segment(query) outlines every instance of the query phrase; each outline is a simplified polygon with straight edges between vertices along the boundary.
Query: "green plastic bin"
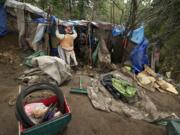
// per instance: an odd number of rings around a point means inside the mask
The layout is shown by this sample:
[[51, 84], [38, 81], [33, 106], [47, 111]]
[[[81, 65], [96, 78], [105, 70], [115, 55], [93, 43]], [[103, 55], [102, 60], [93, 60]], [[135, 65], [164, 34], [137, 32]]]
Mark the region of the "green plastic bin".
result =
[[65, 127], [67, 127], [67, 126], [71, 119], [71, 112], [66, 100], [65, 98], [65, 109], [66, 113], [63, 116], [59, 117], [53, 119], [40, 124], [34, 126], [26, 129], [24, 129], [22, 123], [19, 122], [19, 135], [56, 135], [61, 132], [62, 132]]
[[169, 120], [167, 127], [168, 135], [180, 135], [180, 120], [171, 120], [170, 122]]

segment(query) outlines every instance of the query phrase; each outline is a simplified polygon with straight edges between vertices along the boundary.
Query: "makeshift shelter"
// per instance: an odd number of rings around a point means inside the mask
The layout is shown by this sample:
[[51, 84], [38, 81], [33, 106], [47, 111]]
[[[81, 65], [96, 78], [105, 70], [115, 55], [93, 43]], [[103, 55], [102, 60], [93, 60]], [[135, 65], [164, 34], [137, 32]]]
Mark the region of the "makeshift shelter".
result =
[[[75, 51], [78, 58], [85, 64], [96, 65], [101, 63], [102, 65], [106, 64], [117, 63], [122, 63], [127, 56], [125, 58], [124, 56], [129, 54], [132, 49], [132, 45], [128, 46], [129, 45], [124, 45], [124, 38], [122, 34], [123, 32], [123, 26], [118, 25], [114, 25], [110, 23], [104, 22], [93, 22], [85, 20], [61, 20], [40, 9], [37, 7], [31, 5], [31, 4], [19, 2], [14, 0], [6, 0], [4, 13], [7, 13], [7, 25], [8, 31], [14, 31], [19, 33], [19, 43], [20, 47], [24, 49], [31, 48], [36, 51], [38, 50], [42, 50], [48, 53], [48, 55], [56, 56], [58, 55], [57, 50], [57, 46], [59, 42], [55, 35], [56, 24], [58, 23], [59, 27], [59, 31], [62, 33], [64, 32], [63, 27], [67, 25], [74, 26], [78, 34], [78, 36], [75, 42]], [[113, 36], [113, 30], [118, 27], [121, 31], [117, 35]], [[107, 59], [104, 59], [106, 55], [108, 55]], [[4, 23], [4, 27], [6, 27], [6, 23]], [[7, 31], [5, 29], [5, 34]], [[128, 52], [125, 50], [130, 50]]]
[[34, 37], [33, 38], [37, 25], [36, 23], [32, 23], [32, 21], [34, 18], [41, 17], [46, 17], [47, 15], [47, 13], [40, 9], [36, 7], [31, 5], [31, 4], [19, 2], [14, 0], [6, 0], [6, 1], [4, 5], [6, 9], [7, 13], [8, 30], [14, 32], [14, 31], [19, 33], [19, 43], [20, 47], [25, 49], [29, 47], [27, 46], [31, 46], [32, 41]]

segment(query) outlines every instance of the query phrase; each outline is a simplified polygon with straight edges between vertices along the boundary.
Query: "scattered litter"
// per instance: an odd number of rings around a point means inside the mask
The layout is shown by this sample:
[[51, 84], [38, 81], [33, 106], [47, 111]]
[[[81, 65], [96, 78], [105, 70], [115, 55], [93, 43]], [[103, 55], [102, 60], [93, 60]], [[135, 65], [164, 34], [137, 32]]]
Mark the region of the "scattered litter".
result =
[[16, 63], [17, 56], [12, 54], [12, 52], [11, 51], [7, 51], [7, 52], [0, 53], [0, 63], [5, 63], [12, 64]]
[[137, 74], [138, 73], [144, 70], [144, 65], [148, 65], [149, 61], [148, 62], [148, 57], [147, 48], [149, 43], [147, 39], [145, 38], [144, 38], [143, 42], [136, 46], [132, 51], [130, 55], [131, 60], [132, 64], [133, 72]]
[[15, 96], [10, 96], [9, 98], [8, 105], [10, 106], [14, 106], [16, 103], [17, 96], [13, 95]]
[[174, 86], [161, 78], [157, 76], [155, 72], [150, 68], [147, 66], [145, 66], [145, 70], [139, 73], [136, 77], [139, 85], [142, 86], [142, 87], [147, 89], [153, 91], [157, 90], [161, 92], [170, 92], [177, 95], [178, 93], [178, 92]]
[[169, 83], [164, 80], [159, 79], [157, 82], [157, 83], [163, 91], [164, 90], [165, 90], [172, 93], [177, 94], [178, 94], [178, 92], [173, 85]]
[[[152, 122], [158, 119], [167, 118], [165, 117], [172, 116], [172, 113], [161, 112], [157, 110], [156, 106], [155, 105], [147, 95], [146, 93], [141, 87], [137, 86], [136, 86], [138, 90], [137, 91], [138, 99], [135, 103], [131, 104], [124, 103], [120, 100], [114, 99], [112, 95], [106, 90], [100, 82], [100, 78], [96, 79], [91, 79], [91, 86], [88, 86], [87, 91], [88, 89], [88, 96], [90, 99], [94, 107], [101, 110], [109, 112], [115, 112], [119, 114], [125, 114], [125, 115], [134, 119], [143, 120], [150, 122]], [[122, 74], [121, 72], [117, 71], [115, 72], [113, 72], [109, 73], [120, 77], [122, 77], [117, 73]], [[131, 77], [127, 80], [131, 81]]]

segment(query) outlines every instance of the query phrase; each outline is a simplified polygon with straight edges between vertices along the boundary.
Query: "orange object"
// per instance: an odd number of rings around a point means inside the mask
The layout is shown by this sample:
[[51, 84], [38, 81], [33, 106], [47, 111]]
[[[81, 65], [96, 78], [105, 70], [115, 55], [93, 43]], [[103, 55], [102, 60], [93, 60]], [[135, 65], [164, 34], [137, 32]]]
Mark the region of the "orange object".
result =
[[125, 39], [123, 39], [123, 44], [124, 48], [126, 48], [128, 44], [128, 42], [127, 38]]
[[64, 40], [63, 38], [60, 42], [61, 47], [66, 50], [69, 50], [70, 51], [74, 49], [74, 40], [72, 35], [68, 34], [66, 34], [64, 38]]

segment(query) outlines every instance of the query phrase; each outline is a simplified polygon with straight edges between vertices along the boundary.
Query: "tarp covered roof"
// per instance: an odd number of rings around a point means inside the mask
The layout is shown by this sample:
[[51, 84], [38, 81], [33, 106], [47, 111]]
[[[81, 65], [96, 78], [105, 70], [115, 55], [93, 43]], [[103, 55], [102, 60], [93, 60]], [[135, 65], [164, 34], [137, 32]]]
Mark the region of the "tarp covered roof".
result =
[[13, 0], [6, 0], [5, 6], [9, 7], [16, 8], [29, 11], [30, 12], [36, 14], [40, 16], [44, 17], [48, 16], [46, 15], [48, 14], [41, 9], [28, 3], [20, 2]]
[[[15, 0], [6, 0], [5, 6], [9, 7], [14, 8], [25, 10], [37, 15], [41, 16], [41, 17], [45, 18], [47, 17], [47, 13], [41, 9], [28, 3], [23, 2], [19, 2]], [[97, 22], [85, 20], [61, 20], [57, 18], [56, 19], [57, 22], [59, 20], [60, 25], [66, 26], [69, 25], [73, 25], [88, 26], [88, 24], [90, 24], [96, 27], [97, 28], [107, 30], [111, 30], [114, 25], [110, 23], [106, 22]]]
[[59, 24], [64, 26], [71, 25], [87, 26], [89, 24], [90, 24], [96, 27], [97, 28], [107, 30], [111, 30], [114, 25], [110, 23], [106, 22], [98, 22], [83, 20], [61, 20]]

